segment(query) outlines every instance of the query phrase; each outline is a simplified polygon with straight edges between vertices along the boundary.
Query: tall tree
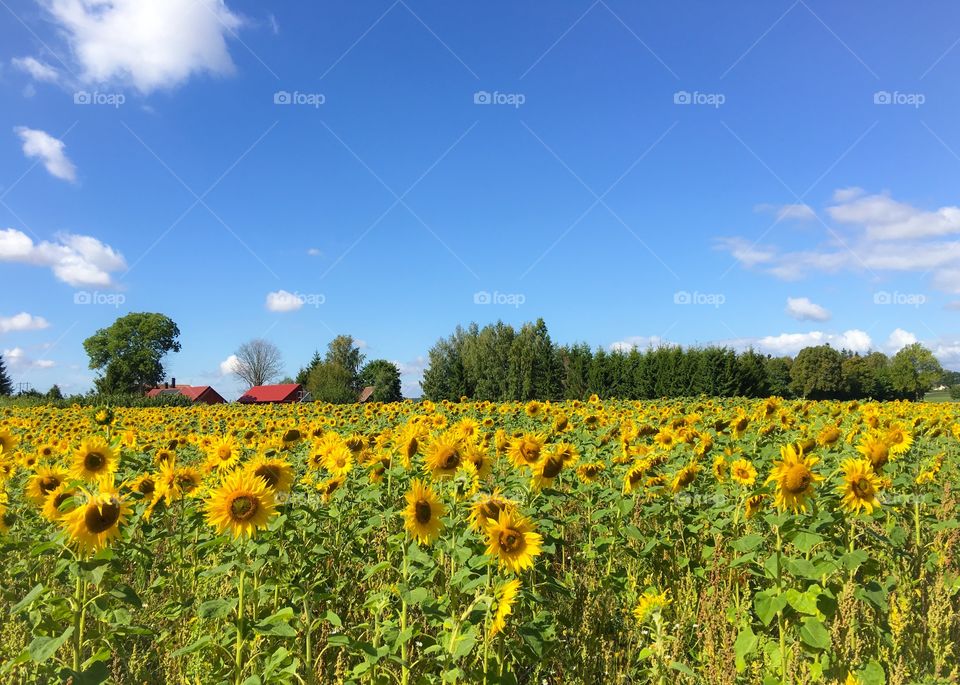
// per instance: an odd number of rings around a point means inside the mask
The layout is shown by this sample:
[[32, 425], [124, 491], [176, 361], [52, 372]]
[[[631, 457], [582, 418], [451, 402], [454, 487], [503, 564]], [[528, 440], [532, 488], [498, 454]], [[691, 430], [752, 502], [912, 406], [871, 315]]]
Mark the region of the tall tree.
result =
[[101, 372], [94, 383], [99, 393], [139, 393], [159, 384], [164, 378], [163, 358], [167, 353], [180, 351], [179, 330], [176, 324], [167, 316], [157, 313], [132, 313], [118, 319], [109, 327], [101, 329], [82, 343], [90, 359], [90, 368]]
[[397, 402], [402, 400], [400, 372], [395, 364], [387, 360], [377, 359], [366, 364], [360, 372], [360, 378], [362, 386], [372, 386], [374, 390], [371, 399], [377, 402]]
[[322, 363], [323, 359], [318, 351], [315, 351], [313, 356], [308, 364], [299, 370], [295, 379], [296, 382], [302, 385], [306, 385], [310, 372]]
[[791, 367], [792, 390], [798, 395], [810, 399], [831, 399], [840, 396], [843, 390], [842, 363], [841, 353], [827, 345], [803, 348], [798, 354]]
[[12, 380], [8, 374], [3, 357], [0, 354], [0, 396], [8, 396], [12, 394], [13, 388]]
[[903, 397], [918, 400], [923, 399], [924, 394], [930, 390], [939, 380], [943, 373], [942, 367], [931, 351], [918, 342], [904, 347], [894, 356], [890, 366], [890, 377], [893, 389]]
[[250, 387], [265, 385], [273, 381], [281, 375], [283, 371], [282, 354], [275, 344], [263, 339], [254, 339], [241, 345], [235, 353], [237, 361], [233, 372]]
[[338, 366], [345, 370], [349, 377], [349, 383], [354, 392], [359, 392], [361, 386], [359, 376], [360, 370], [366, 357], [361, 351], [354, 338], [350, 335], [337, 335], [329, 344], [325, 357], [325, 363]]
[[339, 404], [353, 403], [357, 401], [358, 394], [354, 387], [354, 379], [346, 368], [338, 364], [324, 361], [309, 373], [307, 385], [313, 399], [317, 401]]

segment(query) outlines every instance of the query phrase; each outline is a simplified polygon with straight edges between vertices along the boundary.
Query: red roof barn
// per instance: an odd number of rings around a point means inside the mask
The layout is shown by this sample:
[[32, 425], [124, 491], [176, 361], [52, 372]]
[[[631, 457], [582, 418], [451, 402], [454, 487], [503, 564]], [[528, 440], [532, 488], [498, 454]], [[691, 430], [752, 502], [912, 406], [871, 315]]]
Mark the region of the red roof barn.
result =
[[287, 403], [298, 402], [302, 400], [304, 395], [302, 384], [281, 384], [279, 385], [268, 385], [256, 386], [250, 389], [242, 396], [237, 401], [241, 403], [251, 403], [255, 404], [272, 403]]
[[163, 395], [174, 395], [178, 394], [187, 397], [195, 404], [218, 404], [226, 402], [224, 398], [215, 390], [210, 386], [202, 386], [174, 385], [171, 387], [159, 387], [149, 390], [146, 394], [147, 397], [157, 397]]

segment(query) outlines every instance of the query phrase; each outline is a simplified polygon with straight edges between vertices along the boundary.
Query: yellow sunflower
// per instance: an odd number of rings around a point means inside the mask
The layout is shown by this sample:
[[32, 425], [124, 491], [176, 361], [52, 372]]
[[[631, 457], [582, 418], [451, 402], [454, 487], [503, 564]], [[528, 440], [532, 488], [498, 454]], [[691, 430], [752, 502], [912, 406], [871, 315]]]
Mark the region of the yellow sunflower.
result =
[[270, 519], [276, 512], [273, 492], [268, 488], [264, 480], [244, 471], [236, 471], [227, 475], [219, 487], [215, 488], [205, 502], [206, 518], [208, 523], [222, 532], [230, 530], [234, 537], [251, 537], [256, 530], [267, 528]]
[[501, 632], [505, 629], [507, 617], [512, 613], [513, 605], [521, 587], [521, 583], [519, 579], [511, 579], [502, 584], [498, 591], [495, 594], [496, 608], [491, 626], [490, 633], [491, 638]]
[[73, 462], [72, 475], [78, 479], [89, 482], [112, 476], [117, 467], [118, 455], [103, 438], [96, 437], [84, 439], [80, 447], [75, 454]]
[[584, 483], [589, 483], [594, 481], [599, 477], [600, 473], [605, 470], [605, 466], [603, 462], [592, 462], [588, 463], [584, 463], [577, 467], [577, 477]]
[[74, 510], [78, 505], [78, 495], [81, 493], [75, 488], [70, 488], [67, 483], [63, 483], [49, 493], [44, 501], [41, 514], [44, 518], [50, 521], [58, 521], [66, 515]]
[[71, 511], [60, 518], [60, 523], [74, 544], [84, 553], [91, 554], [105, 548], [109, 543], [120, 535], [120, 529], [130, 512], [130, 506], [113, 487], [102, 481], [100, 492], [96, 494], [89, 494]]
[[331, 447], [324, 453], [322, 462], [324, 467], [335, 477], [344, 477], [352, 470], [354, 463], [354, 452], [345, 444], [341, 443]]
[[38, 506], [42, 506], [48, 495], [66, 481], [69, 476], [66, 472], [53, 468], [40, 466], [29, 480], [26, 487], [26, 495], [32, 502]]
[[532, 482], [533, 489], [538, 490], [553, 483], [564, 468], [575, 465], [580, 456], [574, 444], [566, 443], [557, 443], [548, 446], [544, 449], [542, 458], [532, 466], [533, 475]]
[[730, 464], [730, 476], [733, 481], [745, 487], [749, 487], [753, 485], [757, 476], [757, 472], [752, 463], [745, 459], [739, 459]]
[[18, 438], [9, 430], [5, 428], [0, 428], [0, 454], [11, 456], [19, 442]]
[[663, 610], [671, 604], [672, 600], [669, 596], [669, 590], [659, 592], [653, 588], [648, 588], [640, 597], [636, 606], [633, 610], [633, 614], [638, 622], [643, 623], [651, 619], [659, 617]]
[[843, 482], [837, 487], [842, 497], [841, 505], [847, 512], [856, 514], [863, 510], [870, 515], [880, 504], [876, 496], [881, 486], [880, 480], [874, 471], [869, 461], [862, 459], [846, 459], [841, 466], [843, 473]]
[[411, 483], [411, 487], [405, 496], [407, 505], [402, 513], [407, 531], [420, 545], [428, 545], [437, 539], [442, 528], [441, 517], [445, 515], [446, 510], [434, 490], [419, 479], [414, 479]]
[[239, 461], [241, 454], [235, 440], [231, 437], [220, 437], [212, 442], [207, 451], [207, 465], [211, 470], [224, 471], [232, 469]]
[[514, 510], [516, 503], [503, 497], [499, 490], [494, 490], [492, 494], [483, 496], [472, 505], [469, 519], [471, 527], [476, 531], [481, 532], [485, 531], [489, 523], [497, 520], [502, 512], [508, 510]]
[[460, 466], [464, 458], [462, 445], [454, 433], [447, 432], [431, 439], [425, 453], [424, 469], [429, 471], [434, 478], [451, 478]]
[[670, 487], [670, 491], [675, 494], [679, 492], [691, 484], [695, 479], [701, 468], [697, 463], [691, 462], [679, 470], [671, 482]]
[[868, 459], [875, 471], [879, 471], [889, 460], [891, 456], [890, 446], [882, 436], [872, 433], [865, 436], [858, 445], [856, 449]]
[[269, 458], [261, 455], [255, 458], [245, 465], [244, 469], [249, 473], [265, 482], [267, 486], [277, 492], [289, 492], [295, 476], [292, 466], [287, 461], [281, 458]]
[[745, 519], [750, 519], [762, 510], [766, 496], [762, 494], [758, 494], [748, 498], [745, 503]]
[[802, 449], [796, 449], [794, 445], [787, 445], [781, 448], [781, 461], [777, 462], [766, 483], [774, 482], [776, 486], [775, 504], [782, 510], [790, 509], [795, 513], [799, 511], [806, 511], [808, 498], [812, 495], [815, 483], [820, 481], [824, 478], [812, 471], [812, 467], [818, 463], [819, 459], [812, 456], [804, 456]]
[[529, 520], [514, 511], [506, 510], [500, 513], [497, 520], [488, 522], [486, 530], [488, 538], [486, 554], [497, 558], [501, 567], [505, 567], [516, 573], [533, 566], [533, 558], [541, 553], [542, 537], [534, 531], [533, 526]]
[[530, 467], [541, 459], [541, 453], [543, 449], [545, 441], [545, 436], [538, 433], [529, 433], [521, 435], [510, 441], [507, 450], [507, 455], [517, 468]]

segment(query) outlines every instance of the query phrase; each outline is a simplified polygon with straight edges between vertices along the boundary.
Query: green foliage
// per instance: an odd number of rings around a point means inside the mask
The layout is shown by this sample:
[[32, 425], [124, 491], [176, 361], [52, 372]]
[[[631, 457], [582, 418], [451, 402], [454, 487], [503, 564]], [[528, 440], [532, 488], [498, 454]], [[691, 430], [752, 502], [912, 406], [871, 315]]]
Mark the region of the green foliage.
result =
[[132, 313], [118, 319], [108, 328], [98, 330], [95, 334], [84, 341], [83, 345], [90, 359], [90, 368], [102, 372], [94, 382], [99, 393], [139, 393], [160, 383], [164, 376], [162, 360], [167, 353], [180, 351], [179, 328], [170, 318], [158, 313]]
[[943, 369], [931, 352], [919, 343], [913, 343], [900, 350], [894, 357], [890, 365], [890, 378], [894, 390], [905, 397], [918, 400], [938, 382], [943, 373]]
[[792, 390], [796, 395], [810, 399], [825, 399], [835, 397], [843, 391], [842, 359], [841, 354], [828, 345], [803, 348], [794, 360], [791, 368]]
[[12, 394], [13, 388], [12, 380], [8, 374], [3, 356], [0, 354], [0, 396], [8, 396]]
[[376, 402], [394, 402], [402, 400], [400, 372], [396, 365], [386, 360], [378, 359], [367, 363], [360, 372], [361, 386], [373, 386], [374, 390], [371, 399]]
[[339, 335], [329, 342], [325, 357], [321, 360], [317, 352], [307, 367], [301, 370], [297, 377], [299, 383], [301, 378], [305, 379], [304, 383], [314, 400], [339, 404], [356, 402], [362, 385], [360, 370], [365, 358], [351, 335]]
[[960, 400], [960, 384], [950, 386], [949, 392], [950, 397], [955, 400]]

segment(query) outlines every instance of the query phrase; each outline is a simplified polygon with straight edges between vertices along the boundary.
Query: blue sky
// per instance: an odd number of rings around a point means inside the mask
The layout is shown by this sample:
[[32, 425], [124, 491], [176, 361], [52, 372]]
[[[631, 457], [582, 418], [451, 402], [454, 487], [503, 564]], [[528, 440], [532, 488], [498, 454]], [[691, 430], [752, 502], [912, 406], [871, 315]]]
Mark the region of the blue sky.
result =
[[362, 339], [367, 356], [399, 362], [407, 395], [414, 395], [428, 347], [460, 323], [545, 319], [555, 340], [611, 347], [719, 342], [784, 355], [818, 342], [891, 352], [916, 339], [930, 346], [947, 366], [960, 369], [960, 210], [956, 187], [960, 168], [960, 97], [954, 83], [960, 63], [960, 9], [953, 3], [783, 1], [638, 3], [608, 0], [549, 3], [429, 3], [416, 0], [304, 3], [196, 0], [2, 0], [0, 16], [0, 344], [17, 381], [80, 392], [91, 386], [82, 340], [128, 311], [160, 311], [179, 323], [183, 350], [167, 362], [180, 383], [212, 384], [229, 397], [241, 390], [227, 371], [230, 354], [245, 340], [264, 336], [280, 346], [290, 375], [338, 332]]

